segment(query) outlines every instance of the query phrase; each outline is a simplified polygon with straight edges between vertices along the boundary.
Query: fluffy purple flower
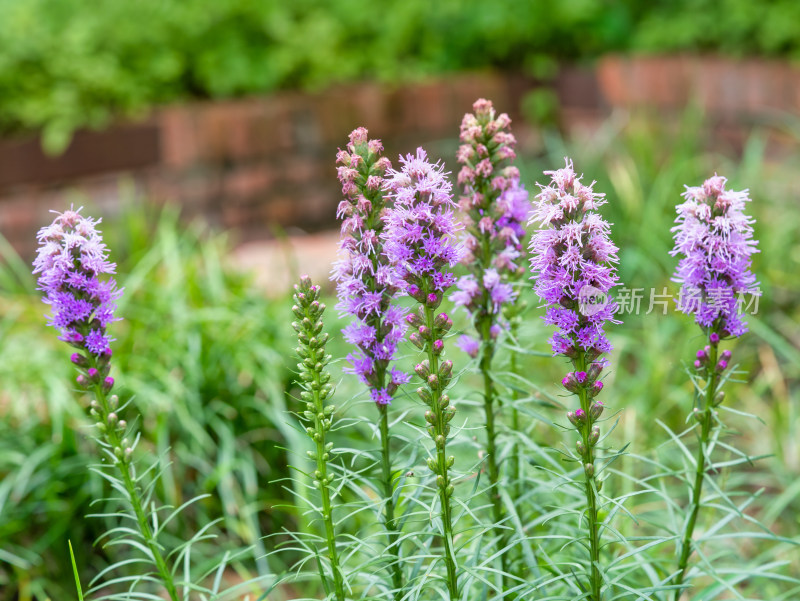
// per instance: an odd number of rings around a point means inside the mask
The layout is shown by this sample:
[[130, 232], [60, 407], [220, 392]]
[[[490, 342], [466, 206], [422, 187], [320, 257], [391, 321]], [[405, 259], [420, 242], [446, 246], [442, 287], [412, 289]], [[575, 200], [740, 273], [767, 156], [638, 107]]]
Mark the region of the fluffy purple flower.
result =
[[459, 205], [465, 216], [466, 227], [463, 238], [465, 252], [463, 262], [468, 265], [472, 273], [461, 278], [458, 284], [460, 291], [453, 296], [454, 304], [464, 307], [474, 316], [500, 313], [504, 305], [513, 302], [516, 296], [510, 283], [525, 272], [519, 262], [522, 255], [523, 223], [528, 219], [530, 208], [528, 193], [520, 183], [518, 169], [505, 163], [515, 158], [515, 138], [508, 130], [511, 121], [505, 113], [497, 116], [491, 102], [480, 98], [473, 106], [474, 113], [466, 113], [461, 124], [461, 145], [456, 156], [462, 167], [457, 179], [462, 194]]
[[746, 190], [739, 192], [725, 189], [726, 178], [716, 175], [697, 187], [688, 187], [684, 193], [685, 202], [677, 206], [676, 226], [672, 228], [675, 242], [671, 255], [681, 257], [673, 277], [682, 286], [677, 308], [683, 312], [695, 315], [696, 322], [703, 327], [712, 330], [711, 337], [739, 336], [747, 332], [747, 324], [741, 318], [738, 301], [740, 296], [747, 292], [758, 295], [756, 278], [751, 271], [751, 255], [758, 252], [757, 241], [753, 240], [753, 220], [744, 213], [745, 202], [751, 201]]
[[471, 357], [474, 358], [478, 356], [480, 349], [480, 341], [468, 335], [461, 335], [457, 341], [456, 344], [460, 349]]
[[543, 320], [558, 327], [550, 342], [554, 353], [574, 358], [580, 353], [585, 353], [591, 361], [612, 348], [603, 328], [606, 322], [619, 323], [614, 317], [616, 305], [609, 295], [611, 288], [619, 283], [614, 264], [618, 262], [617, 248], [609, 238], [610, 226], [594, 209], [605, 203], [604, 195], [593, 191], [593, 184], [584, 186], [573, 170], [572, 163], [568, 158], [564, 169], [544, 173], [551, 176], [552, 180], [548, 186], [540, 186], [530, 223], [540, 227], [533, 236], [530, 244], [531, 264], [536, 293], [548, 308]]
[[419, 147], [415, 156], [410, 154], [400, 158], [402, 169], [398, 171], [390, 169], [385, 186], [387, 192], [394, 200], [394, 207], [385, 217], [386, 226], [383, 235], [385, 256], [395, 267], [400, 286], [419, 302], [437, 306], [445, 291], [455, 283], [455, 278], [450, 270], [462, 257], [462, 247], [454, 238], [462, 227], [455, 221], [454, 211], [456, 207], [451, 194], [451, 186], [440, 163], [429, 163], [425, 150]]
[[378, 404], [388, 405], [399, 385], [408, 381], [408, 376], [389, 366], [396, 356], [397, 345], [406, 332], [405, 310], [392, 303], [399, 291], [400, 282], [383, 251], [382, 233], [384, 228], [382, 217], [385, 207], [383, 191], [384, 175], [391, 164], [387, 158], [380, 156], [382, 146], [379, 140], [369, 140], [367, 129], [359, 128], [351, 133], [347, 149], [337, 154], [338, 172], [345, 198], [340, 204], [337, 215], [342, 221], [341, 259], [335, 264], [332, 279], [336, 282], [339, 301], [337, 307], [342, 313], [351, 315], [355, 320], [342, 330], [345, 340], [357, 347], [356, 351], [348, 355], [349, 372], [357, 375], [370, 389], [371, 398]]
[[35, 260], [33, 273], [38, 275], [38, 289], [44, 293], [43, 301], [52, 308], [48, 324], [60, 330], [60, 339], [80, 350], [106, 360], [111, 356], [110, 344], [112, 340], [105, 330], [111, 322], [119, 320], [114, 315], [116, 303], [122, 292], [111, 277], [101, 281], [101, 276], [115, 273], [115, 264], [108, 261], [108, 251], [96, 227], [101, 221], [82, 216], [79, 210], [69, 210], [58, 215], [51, 225], [41, 228], [37, 236], [40, 246]]

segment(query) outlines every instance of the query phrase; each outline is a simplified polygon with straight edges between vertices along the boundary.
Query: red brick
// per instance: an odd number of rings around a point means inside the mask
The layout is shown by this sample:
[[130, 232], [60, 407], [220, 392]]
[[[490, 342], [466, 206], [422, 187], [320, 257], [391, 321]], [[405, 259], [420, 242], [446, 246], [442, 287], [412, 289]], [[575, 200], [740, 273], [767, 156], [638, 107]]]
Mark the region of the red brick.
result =
[[608, 56], [600, 59], [598, 63], [597, 70], [599, 86], [602, 94], [610, 106], [615, 107], [624, 107], [630, 104], [629, 86], [625, 60], [618, 56]]
[[169, 107], [160, 110], [157, 118], [159, 125], [159, 138], [161, 159], [163, 163], [172, 168], [182, 169], [194, 164], [200, 159], [200, 142], [195, 111], [191, 105]]
[[270, 187], [275, 181], [275, 175], [271, 167], [266, 163], [259, 163], [236, 168], [225, 175], [222, 190], [224, 197], [242, 197], [247, 198], [267, 193]]

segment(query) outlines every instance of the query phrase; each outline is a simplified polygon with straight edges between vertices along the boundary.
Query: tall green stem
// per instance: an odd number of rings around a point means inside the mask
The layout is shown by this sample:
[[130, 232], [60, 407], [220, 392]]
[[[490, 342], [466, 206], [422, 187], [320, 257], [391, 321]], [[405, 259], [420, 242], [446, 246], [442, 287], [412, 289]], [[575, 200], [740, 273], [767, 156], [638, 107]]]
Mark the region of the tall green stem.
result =
[[[520, 498], [520, 463], [519, 444], [515, 444], [513, 447], [510, 467], [513, 498], [516, 500]], [[513, 432], [520, 432], [519, 414], [517, 403], [521, 397], [517, 386], [513, 386], [511, 392], [512, 399], [511, 420], [511, 428]], [[510, 372], [517, 376], [518, 366], [518, 355], [515, 350], [511, 350], [510, 357]], [[511, 319], [510, 330], [511, 338], [516, 346], [517, 340], [519, 325], [517, 319]]]
[[[434, 472], [437, 474], [437, 485], [440, 502], [447, 575], [447, 585], [451, 601], [459, 599], [457, 576], [457, 569], [453, 541], [452, 514], [450, 499], [453, 491], [449, 476], [449, 469], [452, 464], [452, 458], [446, 457], [446, 443], [449, 427], [445, 412], [448, 408], [446, 403], [443, 403], [442, 388], [437, 385], [430, 387], [431, 399], [431, 405], [434, 415], [433, 423], [434, 429], [434, 440], [437, 454]], [[426, 346], [431, 375], [439, 373], [439, 358], [434, 349], [435, 335], [434, 340], [430, 340]], [[429, 332], [436, 332], [437, 329], [434, 322], [434, 311], [431, 307], [425, 306], [425, 322]]]
[[390, 438], [388, 424], [388, 406], [379, 404], [382, 469], [382, 482], [384, 489], [384, 523], [389, 543], [389, 552], [392, 562], [392, 579], [395, 592], [395, 599], [399, 600], [402, 596], [403, 578], [399, 555], [399, 535], [395, 517], [394, 494], [394, 487], [392, 479], [390, 448]]
[[[320, 490], [322, 506], [322, 516], [324, 524], [329, 557], [334, 584], [335, 595], [338, 601], [345, 601], [343, 578], [340, 567], [336, 544], [331, 501], [330, 488], [333, 478], [328, 476], [327, 466], [330, 453], [326, 443], [326, 433], [330, 427], [330, 415], [332, 411], [324, 406], [324, 400], [321, 392], [326, 382], [322, 381], [321, 375], [322, 367], [327, 361], [325, 355], [324, 346], [316, 348], [310, 347], [309, 355], [312, 365], [321, 366], [311, 370], [312, 379], [310, 388], [314, 410], [314, 433], [312, 437], [316, 445], [316, 461], [317, 469], [314, 483]], [[306, 307], [306, 317], [312, 320], [318, 317], [310, 314]]]
[[[600, 558], [600, 538], [597, 499], [597, 482], [595, 472], [595, 461], [594, 442], [590, 440], [592, 429], [592, 421], [590, 417], [590, 400], [585, 387], [580, 387], [578, 393], [580, 404], [587, 417], [586, 423], [580, 430], [583, 445], [585, 450], [582, 455], [582, 459], [584, 466], [584, 490], [587, 503], [587, 521], [590, 552], [590, 595], [587, 601], [601, 601], [601, 595], [602, 579], [599, 566]], [[582, 354], [576, 362], [576, 370], [581, 371], [586, 371], [586, 357]]]
[[[96, 383], [93, 387], [100, 411], [98, 417], [98, 426], [102, 427], [104, 436], [116, 459], [115, 463], [121, 476], [141, 534], [151, 554], [161, 580], [171, 601], [179, 601], [172, 574], [162, 554], [161, 549], [149, 525], [143, 506], [140, 492], [131, 474], [131, 455], [125, 447], [118, 422], [105, 391], [100, 383]], [[89, 353], [88, 358], [91, 367], [99, 368], [95, 356]]]
[[504, 586], [508, 567], [508, 554], [503, 550], [507, 544], [507, 531], [499, 524], [503, 521], [504, 515], [499, 488], [499, 473], [496, 446], [496, 437], [494, 408], [495, 392], [491, 369], [495, 346], [491, 336], [491, 329], [493, 322], [492, 313], [484, 315], [480, 323], [480, 331], [482, 342], [482, 353], [480, 366], [484, 387], [484, 407], [487, 438], [487, 464], [490, 483], [490, 498], [492, 505], [495, 535], [498, 541], [498, 549], [502, 551], [500, 555], [502, 571], [501, 580]]
[[[718, 383], [718, 375], [716, 371], [718, 349], [716, 345], [711, 345], [709, 350], [708, 367], [710, 374], [706, 389], [705, 402], [698, 416], [701, 424], [701, 430], [698, 451], [696, 461], [696, 470], [691, 503], [691, 510], [684, 531], [681, 544], [681, 553], [678, 564], [678, 573], [674, 583], [680, 587], [683, 585], [688, 566], [688, 561], [693, 549], [693, 534], [701, 504], [702, 489], [706, 467], [707, 448], [712, 430], [712, 410], [714, 397]], [[678, 601], [683, 590], [679, 588], [675, 592], [674, 600]]]

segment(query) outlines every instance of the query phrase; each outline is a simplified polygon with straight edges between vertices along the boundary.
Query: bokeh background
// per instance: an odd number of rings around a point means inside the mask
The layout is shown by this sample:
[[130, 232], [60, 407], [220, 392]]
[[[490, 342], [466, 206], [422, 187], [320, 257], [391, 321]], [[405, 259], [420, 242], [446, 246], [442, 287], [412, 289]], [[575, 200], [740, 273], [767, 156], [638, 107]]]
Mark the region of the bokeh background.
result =
[[[198, 561], [212, 563], [221, 551], [254, 546], [257, 552], [231, 566], [231, 580], [282, 569], [280, 557], [264, 556], [265, 536], [296, 520], [279, 480], [287, 474], [287, 450], [302, 444], [287, 417], [287, 394], [293, 383], [287, 288], [301, 270], [325, 281], [336, 247], [335, 208], [340, 199], [333, 158], [351, 130], [362, 124], [385, 143], [390, 158], [421, 145], [454, 170], [459, 120], [475, 99], [486, 96], [513, 119], [524, 183], [532, 190], [544, 169], [559, 168], [566, 156], [610, 198], [605, 211], [621, 250], [620, 277], [628, 287], [646, 289], [641, 314], [628, 316], [615, 335], [614, 404], [624, 410], [618, 432], [642, 452], [666, 441], [657, 419], [679, 429], [691, 403], [682, 363], [700, 342], [689, 319], [657, 306], [647, 315], [650, 290], [673, 292], [670, 229], [684, 184], [697, 185], [714, 172], [728, 176], [734, 188], [749, 188], [761, 252], [754, 260], [763, 293], [749, 333], [734, 349], [747, 381], [730, 393], [735, 408], [760, 418], [731, 417], [738, 445], [752, 455], [771, 455], [743, 471], [750, 490], [765, 489], [750, 511], [778, 535], [796, 538], [800, 532], [800, 302], [800, 219], [798, 173], [800, 153], [800, 4], [792, 0], [561, 1], [387, 0], [205, 0], [160, 1], [0, 0], [0, 541], [0, 600], [69, 599], [75, 593], [66, 541], [71, 540], [86, 580], [101, 571], [112, 552], [95, 542], [106, 525], [86, 517], [103, 484], [89, 469], [94, 457], [65, 349], [47, 329], [30, 270], [37, 229], [50, 221], [48, 211], [82, 205], [99, 218], [126, 291], [115, 330], [118, 378], [142, 415], [143, 446], [164, 458], [160, 498], [177, 505], [199, 493], [212, 493], [168, 533], [179, 540], [216, 517], [218, 541], [198, 550]], [[547, 351], [546, 334], [531, 298], [522, 341], [533, 350]], [[561, 375], [549, 358], [530, 357], [528, 367], [544, 386]], [[766, 551], [756, 542], [745, 551], [753, 557]], [[343, 381], [342, 395], [357, 394], [357, 387]], [[797, 550], [785, 553], [800, 574]], [[331, 314], [330, 332], [341, 327]]]

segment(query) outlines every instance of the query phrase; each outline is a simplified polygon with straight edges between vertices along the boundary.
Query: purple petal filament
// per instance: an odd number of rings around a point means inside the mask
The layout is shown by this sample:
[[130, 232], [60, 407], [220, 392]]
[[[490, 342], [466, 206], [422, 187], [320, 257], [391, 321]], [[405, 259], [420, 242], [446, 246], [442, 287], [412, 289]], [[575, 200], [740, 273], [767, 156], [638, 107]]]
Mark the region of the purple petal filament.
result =
[[440, 163], [433, 164], [428, 161], [426, 152], [419, 147], [415, 155], [409, 154], [399, 159], [403, 168], [399, 171], [389, 169], [385, 188], [394, 201], [394, 207], [386, 216], [386, 225], [383, 235], [385, 252], [388, 259], [395, 267], [400, 286], [420, 303], [436, 306], [441, 300], [445, 291], [455, 283], [455, 278], [451, 270], [461, 259], [462, 249], [455, 239], [461, 228], [456, 222], [454, 212], [456, 205], [452, 197], [450, 184]]
[[687, 187], [684, 193], [685, 202], [677, 206], [676, 226], [672, 228], [675, 242], [671, 255], [681, 257], [672, 280], [682, 285], [678, 309], [687, 314], [694, 314], [696, 323], [712, 331], [709, 338], [714, 345], [723, 336], [740, 336], [749, 330], [741, 317], [737, 297], [747, 292], [758, 296], [756, 277], [751, 270], [751, 256], [758, 252], [757, 241], [753, 239], [753, 220], [744, 213], [745, 203], [750, 201], [747, 191], [732, 191], [725, 188], [726, 178], [716, 175], [697, 187]]
[[356, 374], [363, 383], [369, 387], [372, 400], [379, 405], [388, 405], [398, 386], [411, 380], [408, 375], [389, 366], [396, 356], [398, 342], [402, 339], [406, 331], [405, 310], [392, 303], [400, 290], [400, 283], [384, 252], [382, 234], [384, 227], [382, 216], [386, 210], [383, 191], [384, 176], [391, 163], [387, 158], [380, 156], [383, 148], [379, 140], [369, 140], [366, 128], [358, 128], [352, 132], [346, 150], [337, 153], [338, 172], [344, 199], [339, 205], [337, 216], [342, 219], [340, 251], [342, 258], [335, 264], [332, 278], [337, 284], [338, 310], [355, 318], [343, 331], [344, 338], [358, 349], [348, 355], [349, 371]]
[[519, 263], [522, 255], [523, 224], [527, 221], [531, 207], [527, 192], [520, 182], [519, 169], [506, 163], [514, 159], [516, 140], [509, 130], [510, 118], [504, 113], [497, 116], [491, 101], [480, 99], [473, 104], [474, 113], [467, 113], [462, 120], [460, 137], [462, 144], [457, 153], [457, 160], [462, 166], [458, 176], [458, 184], [461, 190], [459, 206], [464, 216], [466, 226], [463, 237], [465, 251], [463, 261], [473, 273], [461, 277], [457, 283], [458, 291], [452, 296], [454, 304], [464, 307], [473, 316], [484, 314], [499, 314], [503, 307], [513, 302], [516, 296], [509, 280], [524, 274], [524, 267]]
[[[99, 357], [111, 356], [110, 344], [112, 340], [105, 330], [110, 323], [119, 319], [115, 317], [116, 303], [122, 292], [112, 277], [101, 280], [101, 276], [115, 273], [115, 264], [108, 261], [108, 251], [96, 226], [101, 222], [81, 215], [79, 209], [58, 214], [52, 224], [41, 229], [37, 236], [40, 246], [35, 260], [33, 273], [38, 275], [38, 289], [44, 293], [43, 301], [51, 307], [48, 324], [59, 330], [61, 339], [78, 349]], [[81, 361], [73, 356], [72, 361], [77, 364]]]
[[544, 173], [551, 176], [550, 184], [542, 188], [536, 199], [530, 223], [539, 225], [530, 243], [531, 263], [535, 292], [547, 308], [544, 320], [558, 329], [550, 340], [553, 353], [575, 358], [580, 351], [594, 359], [612, 349], [604, 330], [605, 322], [620, 323], [613, 317], [617, 306], [608, 294], [618, 281], [615, 265], [618, 261], [617, 248], [609, 238], [610, 226], [595, 210], [605, 202], [604, 195], [593, 191], [593, 184], [585, 186], [575, 174], [571, 161], [567, 159], [565, 168]]

